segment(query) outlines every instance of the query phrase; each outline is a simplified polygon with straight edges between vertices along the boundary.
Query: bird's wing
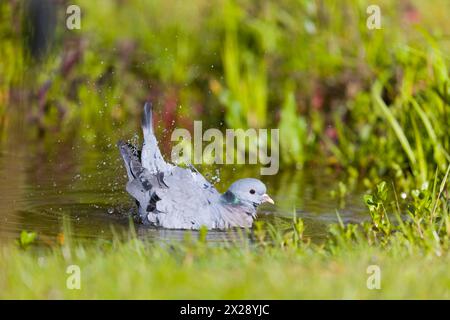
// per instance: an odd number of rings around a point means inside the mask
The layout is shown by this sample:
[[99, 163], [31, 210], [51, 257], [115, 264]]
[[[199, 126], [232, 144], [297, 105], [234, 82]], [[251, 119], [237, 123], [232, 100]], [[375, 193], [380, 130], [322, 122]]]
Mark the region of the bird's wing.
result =
[[118, 146], [126, 168], [128, 179], [129, 180], [126, 186], [127, 192], [137, 201], [140, 211], [150, 211], [154, 210], [157, 199], [154, 189], [157, 188], [161, 190], [168, 187], [163, 182], [164, 173], [160, 172], [156, 174], [152, 174], [145, 168], [141, 164], [140, 159], [139, 161], [140, 152], [137, 148], [130, 144], [120, 141], [119, 140]]
[[218, 201], [220, 195], [216, 189], [196, 170], [174, 167], [170, 173], [166, 173], [163, 179], [168, 188], [156, 188], [155, 192], [159, 199], [156, 203], [156, 213], [159, 224], [167, 228], [185, 228], [198, 229], [202, 224], [212, 228], [216, 212], [215, 211], [215, 205]]
[[119, 149], [121, 155], [123, 159], [129, 181], [135, 180], [136, 176], [135, 169], [133, 170], [140, 162], [140, 150], [139, 150], [133, 145], [129, 143], [127, 143], [123, 141], [118, 141], [117, 145]]

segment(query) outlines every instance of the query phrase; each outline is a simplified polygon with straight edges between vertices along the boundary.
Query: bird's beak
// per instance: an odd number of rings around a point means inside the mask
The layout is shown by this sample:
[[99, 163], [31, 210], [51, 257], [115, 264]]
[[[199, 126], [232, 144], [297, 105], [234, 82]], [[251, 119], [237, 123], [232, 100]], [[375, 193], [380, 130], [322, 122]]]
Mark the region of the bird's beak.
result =
[[262, 199], [262, 202], [268, 202], [272, 204], [274, 204], [274, 200], [267, 194], [264, 194], [261, 199]]

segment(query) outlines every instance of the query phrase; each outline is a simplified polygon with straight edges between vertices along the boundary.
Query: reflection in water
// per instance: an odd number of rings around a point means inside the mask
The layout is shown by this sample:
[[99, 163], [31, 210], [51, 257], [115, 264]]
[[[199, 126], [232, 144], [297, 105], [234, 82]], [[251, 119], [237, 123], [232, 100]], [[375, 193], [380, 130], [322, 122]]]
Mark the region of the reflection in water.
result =
[[[28, 138], [19, 126], [14, 126], [14, 130], [10, 129], [1, 141], [0, 170], [0, 242], [15, 239], [21, 230], [36, 231], [43, 242], [53, 243], [63, 227], [63, 217], [70, 221], [73, 236], [80, 239], [110, 239], [115, 235], [129, 232], [132, 212], [135, 208], [133, 202], [124, 189], [126, 178], [115, 142], [121, 137], [130, 136], [130, 133], [119, 130], [112, 130], [107, 133], [97, 133], [94, 143], [75, 130], [51, 135], [47, 134], [42, 138]], [[266, 184], [276, 203], [276, 207], [269, 205], [260, 206], [258, 219], [269, 221], [279, 228], [288, 228], [294, 212], [306, 222], [306, 236], [321, 240], [326, 234], [328, 223], [336, 222], [336, 208], [345, 222], [357, 222], [367, 217], [360, 195], [347, 196], [344, 207], [339, 207], [339, 202], [330, 196], [330, 191], [337, 187], [338, 178], [332, 172], [328, 172], [320, 167], [310, 167], [300, 170], [280, 171], [277, 175], [260, 177]], [[229, 166], [225, 165], [220, 167], [202, 166], [197, 167], [208, 178], [220, 176], [220, 181], [216, 185], [219, 191], [227, 190], [228, 185], [239, 177], [259, 177], [259, 166]], [[188, 232], [180, 230], [166, 230], [135, 225], [137, 236], [155, 241], [170, 240], [183, 240]], [[243, 230], [213, 231], [208, 233], [208, 240], [218, 242], [242, 239]]]

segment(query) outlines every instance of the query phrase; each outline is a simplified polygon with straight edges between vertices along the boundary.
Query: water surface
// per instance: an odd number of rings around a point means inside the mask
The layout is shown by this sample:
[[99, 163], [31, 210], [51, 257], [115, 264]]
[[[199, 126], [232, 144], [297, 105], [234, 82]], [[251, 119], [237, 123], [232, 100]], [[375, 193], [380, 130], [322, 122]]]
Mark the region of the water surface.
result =
[[[23, 120], [7, 127], [2, 134], [0, 160], [0, 243], [15, 239], [22, 230], [37, 232], [42, 243], [54, 244], [63, 229], [63, 220], [70, 222], [73, 237], [86, 240], [111, 239], [114, 235], [127, 233], [130, 229], [130, 218], [136, 209], [133, 202], [124, 189], [126, 177], [116, 145], [117, 139], [130, 137], [134, 131], [138, 132], [138, 122], [125, 128], [121, 126], [114, 130], [92, 130], [81, 126], [37, 134], [32, 130], [27, 130], [27, 121]], [[269, 194], [275, 199], [276, 207], [266, 204], [260, 207], [258, 219], [269, 221], [281, 228], [288, 227], [290, 219], [294, 213], [305, 220], [306, 235], [316, 239], [324, 239], [328, 224], [337, 221], [336, 209], [345, 222], [358, 222], [368, 217], [362, 201], [362, 192], [356, 192], [342, 199], [334, 199], [330, 193], [337, 188], [339, 177], [337, 173], [318, 165], [312, 164], [300, 169], [284, 169], [274, 176], [264, 176], [260, 178], [267, 184]], [[228, 185], [238, 177], [259, 177], [259, 168], [255, 166], [224, 166], [198, 166], [199, 171], [205, 174], [208, 179], [221, 180], [215, 184], [219, 191], [225, 191]], [[139, 237], [159, 241], [170, 239], [183, 239], [187, 234], [183, 230], [167, 230], [136, 225], [136, 231]], [[211, 231], [208, 235], [209, 241], [223, 241], [237, 236], [236, 232]]]

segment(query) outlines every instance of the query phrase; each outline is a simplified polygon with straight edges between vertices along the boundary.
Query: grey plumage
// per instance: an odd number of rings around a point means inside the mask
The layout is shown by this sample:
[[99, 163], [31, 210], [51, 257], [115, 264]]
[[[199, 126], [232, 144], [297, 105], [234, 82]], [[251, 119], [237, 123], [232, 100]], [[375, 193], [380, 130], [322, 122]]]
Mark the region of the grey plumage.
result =
[[149, 102], [144, 105], [144, 113], [142, 119], [142, 125], [144, 140], [142, 150], [142, 154], [141, 158], [142, 162], [142, 166], [146, 168], [153, 174], [159, 172], [166, 172], [171, 170], [173, 166], [165, 162], [161, 154], [156, 137], [153, 130], [153, 123], [152, 106]]
[[241, 179], [233, 183], [225, 193], [221, 194], [192, 166], [183, 168], [165, 162], [159, 149], [157, 140], [154, 134], [152, 120], [152, 105], [147, 103], [144, 107], [142, 122], [144, 141], [141, 152], [133, 145], [119, 141], [118, 146], [124, 162], [128, 178], [126, 190], [136, 201], [138, 208], [140, 220], [144, 223], [171, 229], [199, 229], [202, 225], [210, 229], [224, 229], [232, 227], [251, 227], [256, 215], [256, 209], [262, 202], [274, 202], [266, 193], [266, 187], [262, 182], [256, 179]]

